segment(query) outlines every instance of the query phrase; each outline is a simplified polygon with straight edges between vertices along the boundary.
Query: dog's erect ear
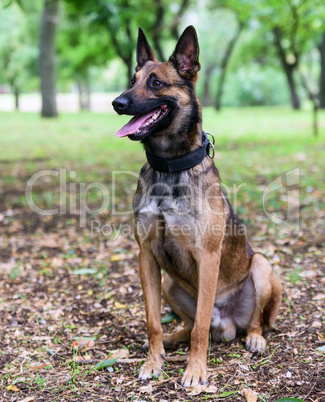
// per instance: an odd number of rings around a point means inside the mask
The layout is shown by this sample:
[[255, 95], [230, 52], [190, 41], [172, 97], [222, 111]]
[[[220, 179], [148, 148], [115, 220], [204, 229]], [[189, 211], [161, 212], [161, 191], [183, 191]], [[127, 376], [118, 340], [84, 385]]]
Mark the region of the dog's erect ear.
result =
[[188, 26], [183, 33], [179, 39], [177, 44], [175, 50], [169, 60], [172, 62], [177, 69], [179, 74], [184, 77], [189, 79], [193, 79], [196, 75], [196, 73], [200, 70], [199, 55], [199, 45], [196, 31], [193, 26]]
[[158, 61], [153, 51], [150, 46], [144, 33], [141, 27], [139, 27], [138, 39], [137, 44], [137, 51], [136, 55], [137, 63], [136, 71], [138, 71], [148, 60], [156, 62]]

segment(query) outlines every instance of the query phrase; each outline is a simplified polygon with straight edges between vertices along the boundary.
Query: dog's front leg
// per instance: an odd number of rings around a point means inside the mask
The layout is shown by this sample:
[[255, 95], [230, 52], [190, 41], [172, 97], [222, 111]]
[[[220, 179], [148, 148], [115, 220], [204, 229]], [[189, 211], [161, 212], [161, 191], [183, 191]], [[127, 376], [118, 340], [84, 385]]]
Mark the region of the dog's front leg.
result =
[[218, 253], [202, 255], [198, 263], [198, 275], [199, 275], [197, 308], [196, 313], [194, 326], [191, 333], [191, 349], [188, 364], [183, 376], [181, 383], [185, 387], [201, 384], [208, 384], [207, 371], [207, 353], [209, 342], [209, 334], [211, 318], [215, 297], [219, 271], [220, 257]]
[[139, 259], [139, 267], [141, 283], [144, 297], [147, 323], [147, 329], [149, 348], [148, 355], [146, 361], [141, 368], [139, 374], [139, 378], [142, 380], [150, 379], [154, 376], [159, 377], [164, 364], [165, 354], [162, 339], [161, 314], [161, 274], [160, 269], [155, 259], [149, 249], [144, 246], [142, 246], [140, 250]]

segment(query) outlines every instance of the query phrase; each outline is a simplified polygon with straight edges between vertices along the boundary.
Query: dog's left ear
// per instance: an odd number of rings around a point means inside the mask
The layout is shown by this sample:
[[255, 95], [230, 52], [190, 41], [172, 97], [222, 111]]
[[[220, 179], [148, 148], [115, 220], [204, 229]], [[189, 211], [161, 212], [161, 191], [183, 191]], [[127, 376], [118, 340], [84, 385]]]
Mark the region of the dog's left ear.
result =
[[179, 75], [189, 79], [194, 79], [201, 67], [199, 61], [199, 46], [197, 34], [195, 28], [192, 26], [188, 26], [183, 33], [179, 39], [177, 44], [175, 50], [169, 60], [174, 64], [178, 71]]
[[136, 71], [138, 71], [147, 61], [151, 61], [158, 62], [158, 61], [153, 51], [150, 46], [144, 33], [141, 27], [139, 27], [138, 39], [137, 44], [136, 55], [137, 63]]

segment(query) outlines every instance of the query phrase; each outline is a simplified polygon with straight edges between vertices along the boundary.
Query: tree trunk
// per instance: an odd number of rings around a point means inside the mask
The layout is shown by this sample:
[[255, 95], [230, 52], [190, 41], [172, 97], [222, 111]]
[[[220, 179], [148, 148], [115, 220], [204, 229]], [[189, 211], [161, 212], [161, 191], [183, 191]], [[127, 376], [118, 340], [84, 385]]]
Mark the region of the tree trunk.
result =
[[235, 45], [237, 42], [239, 38], [241, 32], [243, 28], [243, 23], [239, 21], [239, 26], [237, 31], [235, 35], [229, 42], [221, 62], [221, 72], [219, 80], [217, 89], [217, 93], [215, 103], [215, 108], [218, 110], [222, 109], [221, 108], [223, 91], [226, 77], [227, 69], [231, 55], [232, 55]]
[[19, 89], [16, 87], [14, 87], [14, 91], [15, 103], [15, 110], [18, 111], [19, 111], [19, 94], [20, 96]]
[[312, 110], [313, 118], [312, 116], [313, 124], [313, 134], [317, 139], [319, 132], [318, 111], [319, 109], [319, 101], [317, 95], [313, 93], [308, 84], [307, 80], [302, 73], [300, 73], [301, 83], [302, 81], [302, 86], [306, 92], [307, 95], [312, 104]]
[[79, 109], [82, 110], [90, 110], [90, 98], [91, 94], [90, 87], [88, 83], [80, 80], [78, 80], [77, 84], [78, 88], [79, 100]]
[[322, 41], [319, 47], [321, 62], [320, 82], [319, 93], [319, 104], [320, 108], [325, 109], [325, 33], [323, 33], [322, 37]]
[[211, 83], [211, 76], [215, 66], [210, 65], [205, 71], [204, 78], [203, 90], [202, 101], [202, 106], [211, 106], [212, 104], [210, 91]]
[[163, 24], [164, 18], [165, 8], [162, 2], [162, 0], [157, 0], [156, 3], [156, 17], [155, 22], [153, 26], [153, 41], [155, 49], [157, 52], [158, 59], [162, 62], [166, 60], [165, 59], [160, 40], [161, 40], [161, 35], [163, 28]]
[[280, 60], [282, 66], [286, 76], [291, 98], [291, 104], [294, 109], [300, 109], [300, 102], [294, 78], [294, 73], [298, 66], [298, 55], [296, 54], [294, 55], [296, 59], [294, 63], [288, 63], [286, 57], [285, 52], [282, 46], [281, 41], [281, 29], [277, 27], [273, 29], [274, 38], [274, 42], [277, 49]]
[[[126, 88], [127, 90], [130, 86], [130, 80], [133, 75], [133, 70], [132, 65], [133, 55], [131, 47], [126, 47], [118, 41], [117, 36], [116, 36], [114, 31], [112, 30], [110, 26], [109, 21], [107, 21], [107, 27], [111, 37], [112, 43], [115, 49], [117, 54], [121, 59], [127, 68], [127, 75]], [[126, 29], [126, 35], [128, 36], [130, 45], [132, 42], [132, 38], [130, 28], [128, 23]]]
[[57, 117], [56, 92], [56, 77], [55, 54], [55, 40], [56, 28], [58, 20], [58, 16], [59, 0], [44, 0], [44, 6], [41, 21], [39, 52], [39, 60], [40, 72], [41, 86], [42, 108], [41, 113], [42, 117]]
[[181, 19], [183, 15], [189, 6], [190, 4], [190, 0], [182, 0], [181, 4], [180, 4], [178, 12], [177, 12], [168, 28], [171, 31], [172, 35], [176, 41], [178, 40], [180, 35], [179, 34], [178, 30]]

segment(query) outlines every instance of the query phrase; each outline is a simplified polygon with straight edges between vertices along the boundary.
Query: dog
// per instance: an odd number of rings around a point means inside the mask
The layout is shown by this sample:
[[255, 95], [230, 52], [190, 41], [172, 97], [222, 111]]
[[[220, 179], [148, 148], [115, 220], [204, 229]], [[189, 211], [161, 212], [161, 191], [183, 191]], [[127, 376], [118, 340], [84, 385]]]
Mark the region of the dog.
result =
[[[262, 254], [254, 252], [246, 239], [244, 226], [240, 221], [220, 186], [220, 177], [212, 159], [213, 145], [202, 130], [201, 108], [195, 90], [200, 68], [198, 39], [194, 26], [188, 26], [180, 37], [173, 53], [167, 62], [159, 62], [149, 44], [143, 31], [139, 28], [136, 52], [137, 64], [130, 88], [115, 99], [112, 103], [116, 113], [135, 116], [115, 134], [119, 137], [127, 136], [132, 140], [141, 142], [145, 149], [148, 161], [141, 170], [133, 205], [134, 231], [140, 249], [139, 258], [139, 270], [146, 312], [148, 343], [148, 355], [139, 372], [139, 379], [144, 380], [160, 377], [165, 358], [164, 347], [191, 339], [191, 348], [187, 366], [180, 383], [185, 387], [208, 383], [207, 368], [207, 355], [210, 331], [214, 341], [228, 342], [234, 340], [238, 329], [246, 330], [246, 350], [262, 353], [267, 343], [261, 333], [275, 322], [281, 302], [282, 287], [270, 264]], [[161, 293], [169, 306], [182, 319], [184, 326], [173, 333], [163, 334], [161, 323]], [[161, 275], [162, 269], [164, 273], [163, 285]]]

